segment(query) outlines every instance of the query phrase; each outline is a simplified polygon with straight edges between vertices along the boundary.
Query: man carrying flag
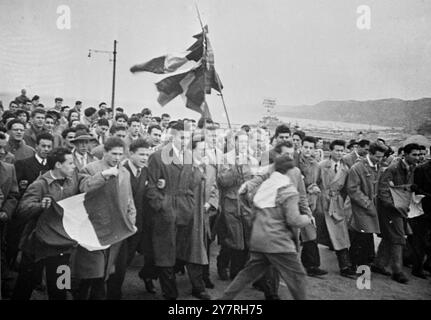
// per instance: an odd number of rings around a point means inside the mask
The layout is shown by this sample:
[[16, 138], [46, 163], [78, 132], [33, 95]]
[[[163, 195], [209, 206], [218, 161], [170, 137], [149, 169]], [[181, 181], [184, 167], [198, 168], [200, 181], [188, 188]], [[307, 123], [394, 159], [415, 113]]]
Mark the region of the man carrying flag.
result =
[[51, 300], [66, 300], [67, 296], [67, 291], [58, 287], [57, 282], [59, 275], [57, 272], [58, 267], [64, 265], [68, 267], [72, 245], [64, 246], [49, 245], [47, 239], [42, 239], [36, 236], [35, 230], [37, 226], [39, 218], [45, 209], [50, 208], [54, 201], [58, 201], [70, 197], [79, 193], [79, 184], [71, 151], [64, 148], [59, 148], [54, 150], [50, 159], [50, 164], [51, 170], [41, 176], [33, 183], [28, 187], [21, 200], [16, 214], [16, 218], [26, 225], [21, 240], [22, 259], [20, 264], [18, 276], [12, 297], [12, 300], [29, 300], [34, 289], [39, 282], [41, 273], [44, 267], [46, 274], [48, 297]]
[[[107, 230], [107, 237], [122, 239], [120, 234], [115, 234], [115, 230], [129, 229], [132, 227], [136, 231], [135, 225], [136, 213], [130, 181], [130, 172], [125, 168], [119, 166], [124, 156], [125, 150], [125, 144], [122, 139], [115, 137], [110, 137], [104, 145], [104, 154], [102, 159], [91, 163], [84, 167], [79, 173], [82, 180], [80, 184], [80, 189], [83, 193], [101, 189], [113, 177], [117, 177], [119, 186], [118, 187], [119, 192], [117, 201], [123, 218], [123, 220], [117, 220], [117, 225], [111, 224], [111, 230]], [[108, 292], [106, 292], [106, 282], [113, 271], [114, 267], [122, 242], [120, 241], [112, 244], [109, 248], [91, 251], [82, 246], [78, 246], [77, 251], [72, 263], [74, 276], [80, 280], [76, 299], [95, 299], [102, 300], [111, 295], [108, 285]], [[111, 199], [104, 199], [100, 198], [99, 209], [105, 206], [104, 200], [109, 203]]]

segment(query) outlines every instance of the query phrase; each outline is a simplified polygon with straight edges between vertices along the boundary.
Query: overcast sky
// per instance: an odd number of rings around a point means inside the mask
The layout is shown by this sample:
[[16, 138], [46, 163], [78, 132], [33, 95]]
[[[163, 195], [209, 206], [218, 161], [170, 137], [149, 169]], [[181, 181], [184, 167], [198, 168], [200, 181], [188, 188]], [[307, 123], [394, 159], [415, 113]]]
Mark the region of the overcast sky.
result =
[[[413, 99], [431, 96], [431, 1], [408, 0], [216, 0], [199, 0], [203, 21], [209, 25], [209, 34], [215, 53], [216, 68], [225, 87], [224, 94], [233, 123], [255, 121], [263, 114], [262, 101], [265, 97], [275, 98], [280, 105], [313, 104], [323, 100], [396, 98]], [[0, 0], [0, 92], [17, 92], [25, 86], [30, 96], [34, 94], [97, 100], [111, 102], [112, 65], [107, 55], [95, 54], [89, 60], [88, 49], [112, 50], [113, 40], [118, 40], [117, 87], [117, 105], [124, 105], [129, 113], [138, 111], [148, 105], [155, 115], [167, 111], [174, 116], [198, 116], [193, 111], [185, 111], [180, 97], [163, 108], [158, 105], [154, 83], [163, 77], [146, 73], [130, 74], [129, 67], [166, 53], [183, 51], [193, 43], [192, 35], [200, 31], [193, 0], [60, 0]], [[58, 5], [69, 5], [71, 12], [71, 30], [59, 30], [56, 25]], [[368, 5], [371, 10], [371, 30], [359, 30], [355, 24], [359, 15], [356, 11], [359, 5]], [[223, 122], [223, 108], [219, 97], [214, 95], [208, 98], [214, 118]]]

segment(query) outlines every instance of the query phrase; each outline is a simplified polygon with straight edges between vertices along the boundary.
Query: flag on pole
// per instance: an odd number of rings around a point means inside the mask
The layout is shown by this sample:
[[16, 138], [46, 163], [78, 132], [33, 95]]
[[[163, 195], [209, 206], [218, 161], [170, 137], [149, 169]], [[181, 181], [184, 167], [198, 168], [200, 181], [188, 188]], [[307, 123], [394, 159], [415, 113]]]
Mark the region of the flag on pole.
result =
[[202, 57], [204, 48], [203, 43], [204, 39], [200, 34], [193, 36], [197, 39], [195, 43], [191, 46], [185, 52], [173, 54], [167, 54], [150, 60], [150, 61], [132, 66], [130, 70], [133, 73], [146, 71], [158, 74], [162, 74], [171, 73], [176, 71], [187, 63], [191, 61], [190, 69], [196, 67], [198, 62]]
[[128, 217], [128, 213], [121, 209], [119, 202], [119, 195], [118, 179], [112, 177], [104, 186], [92, 191], [67, 198], [58, 202], [53, 202], [50, 208], [44, 211], [39, 218], [35, 231], [35, 236], [42, 242], [48, 245], [67, 248], [78, 244], [90, 251], [105, 249], [118, 242], [134, 234], [137, 230], [133, 223]]
[[171, 73], [178, 70], [188, 62], [193, 61], [187, 71], [167, 77], [156, 83], [156, 87], [159, 93], [158, 101], [161, 106], [164, 106], [178, 96], [181, 95], [185, 101], [186, 107], [199, 113], [204, 117], [211, 118], [208, 106], [205, 100], [205, 94], [210, 94], [212, 88], [220, 92], [223, 87], [214, 67], [214, 54], [207, 35], [208, 27], [204, 26], [202, 32], [193, 36], [197, 40], [183, 54], [175, 55], [167, 55], [155, 58], [143, 64], [132, 66], [131, 71], [132, 73], [144, 71], [160, 74]]

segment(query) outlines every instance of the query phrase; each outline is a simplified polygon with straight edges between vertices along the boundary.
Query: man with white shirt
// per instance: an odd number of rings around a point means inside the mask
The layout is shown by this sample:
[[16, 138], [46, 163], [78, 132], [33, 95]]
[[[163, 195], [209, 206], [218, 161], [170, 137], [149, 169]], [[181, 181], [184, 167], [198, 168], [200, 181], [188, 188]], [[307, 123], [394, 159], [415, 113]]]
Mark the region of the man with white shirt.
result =
[[102, 118], [98, 120], [97, 121], [96, 126], [94, 130], [94, 133], [96, 137], [99, 144], [103, 145], [105, 142], [107, 138], [107, 133], [109, 129], [109, 121], [106, 119]]
[[145, 135], [148, 131], [152, 117], [152, 113], [150, 109], [148, 108], [144, 108], [141, 113], [141, 134], [143, 134]]
[[377, 186], [378, 178], [381, 172], [381, 168], [380, 164], [384, 156], [386, 149], [384, 145], [377, 143], [372, 143], [369, 147], [369, 153], [366, 157], [359, 160], [352, 166], [349, 172], [346, 184], [348, 194], [351, 200], [352, 208], [352, 217], [349, 223], [351, 245], [350, 252], [350, 256], [353, 266], [370, 265], [374, 259], [375, 253], [373, 234], [379, 234], [380, 230], [376, 206], [377, 196]]
[[53, 148], [53, 143], [54, 137], [50, 134], [45, 132], [39, 134], [36, 138], [36, 147], [35, 145], [36, 152], [34, 156], [21, 160], [15, 161], [15, 167], [17, 175], [17, 179], [19, 188], [22, 195], [27, 188], [31, 183], [32, 183], [41, 175], [48, 171], [49, 167], [47, 161], [48, 154], [50, 153]]
[[78, 171], [85, 167], [88, 164], [97, 160], [99, 160], [96, 157], [90, 154], [89, 149], [90, 141], [94, 138], [88, 134], [84, 131], [77, 131], [75, 137], [73, 140], [74, 148], [72, 152], [74, 163]]

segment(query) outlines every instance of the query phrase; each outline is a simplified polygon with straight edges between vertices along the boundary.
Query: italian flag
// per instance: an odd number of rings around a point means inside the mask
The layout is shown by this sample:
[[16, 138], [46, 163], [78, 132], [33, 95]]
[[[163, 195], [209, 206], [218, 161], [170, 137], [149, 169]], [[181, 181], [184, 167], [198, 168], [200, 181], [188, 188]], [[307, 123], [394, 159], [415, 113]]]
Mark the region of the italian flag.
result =
[[78, 244], [90, 251], [107, 249], [112, 245], [129, 237], [135, 233], [137, 229], [129, 217], [126, 209], [120, 207], [119, 202], [120, 194], [118, 184], [118, 178], [111, 178], [105, 185], [98, 189], [85, 193], [76, 195], [57, 202], [53, 202], [50, 208], [45, 210], [39, 217], [35, 231], [35, 236], [43, 243], [51, 246], [68, 248]]

